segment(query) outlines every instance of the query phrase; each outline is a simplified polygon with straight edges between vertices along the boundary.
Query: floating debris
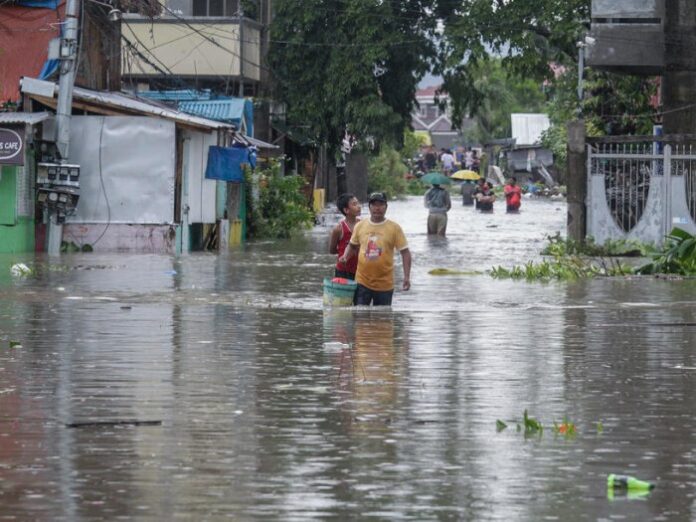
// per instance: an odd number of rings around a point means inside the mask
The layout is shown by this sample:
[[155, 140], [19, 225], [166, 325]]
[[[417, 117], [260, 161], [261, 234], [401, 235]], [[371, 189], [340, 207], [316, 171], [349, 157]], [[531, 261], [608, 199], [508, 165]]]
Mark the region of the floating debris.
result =
[[22, 263], [16, 263], [11, 266], [10, 271], [13, 276], [18, 277], [22, 277], [27, 276], [32, 274], [32, 269], [27, 266], [26, 264]]
[[444, 268], [437, 268], [429, 271], [428, 274], [431, 275], [441, 276], [452, 275], [479, 275], [483, 272], [471, 271], [463, 271]]
[[68, 428], [79, 428], [102, 427], [129, 426], [157, 426], [162, 425], [162, 420], [116, 420], [114, 421], [90, 421], [70, 423], [64, 424]]

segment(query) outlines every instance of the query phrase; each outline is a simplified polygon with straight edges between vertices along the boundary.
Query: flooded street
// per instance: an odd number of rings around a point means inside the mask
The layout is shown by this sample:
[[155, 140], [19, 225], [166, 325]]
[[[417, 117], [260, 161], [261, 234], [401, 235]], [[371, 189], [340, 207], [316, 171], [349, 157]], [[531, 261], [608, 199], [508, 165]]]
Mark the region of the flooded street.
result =
[[[565, 202], [524, 199], [522, 213], [482, 215], [454, 200], [446, 239], [428, 239], [421, 197], [390, 203], [387, 217], [402, 224], [414, 256], [411, 292], [395, 291], [393, 309], [322, 309], [322, 278], [331, 275], [334, 257], [327, 254], [329, 229], [319, 227], [292, 241], [254, 242], [221, 255], [201, 253], [180, 257], [120, 254], [75, 254], [52, 258], [0, 255], [0, 520], [351, 520], [692, 520], [696, 518], [696, 463], [694, 402], [696, 398], [696, 280], [672, 281], [644, 278], [537, 283], [494, 280], [483, 271], [539, 259], [546, 235], [565, 231]], [[607, 495], [606, 479], [613, 472], [653, 481], [657, 486], [648, 496]], [[544, 424], [544, 433], [529, 435], [516, 429], [526, 411]], [[577, 425], [577, 436], [568, 438], [550, 429], [565, 419]], [[9, 275], [11, 263], [26, 262], [35, 272], [24, 279]], [[472, 275], [431, 276], [433, 267], [482, 273]], [[507, 422], [509, 428], [496, 432], [496, 420]], [[397, 289], [403, 272], [397, 266]]]

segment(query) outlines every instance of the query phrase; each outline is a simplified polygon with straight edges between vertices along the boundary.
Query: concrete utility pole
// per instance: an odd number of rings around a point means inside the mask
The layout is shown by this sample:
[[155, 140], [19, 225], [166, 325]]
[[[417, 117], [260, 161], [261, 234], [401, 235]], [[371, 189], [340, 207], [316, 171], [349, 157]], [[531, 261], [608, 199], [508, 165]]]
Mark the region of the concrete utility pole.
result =
[[665, 0], [665, 70], [663, 76], [662, 91], [664, 115], [663, 120], [664, 134], [696, 134], [696, 64], [696, 3], [692, 0]]
[[568, 167], [567, 178], [567, 235], [570, 239], [581, 242], [585, 242], [586, 228], [586, 211], [587, 183], [585, 137], [585, 120], [574, 120], [567, 124], [568, 143], [567, 154], [567, 163]]
[[66, 6], [64, 30], [60, 45], [60, 58], [61, 62], [60, 69], [59, 89], [56, 112], [57, 137], [56, 141], [61, 160], [67, 160], [69, 155], [70, 123], [74, 82], [77, 67], [78, 23], [78, 16], [79, 0], [67, 0]]
[[[70, 124], [72, 105], [73, 90], [77, 66], [78, 26], [78, 20], [79, 0], [67, 0], [65, 14], [65, 21], [60, 46], [60, 68], [59, 89], [56, 110], [56, 144], [61, 162], [66, 162], [69, 156]], [[49, 219], [47, 233], [46, 251], [51, 255], [59, 255], [62, 241], [62, 220], [58, 210], [49, 210]]]

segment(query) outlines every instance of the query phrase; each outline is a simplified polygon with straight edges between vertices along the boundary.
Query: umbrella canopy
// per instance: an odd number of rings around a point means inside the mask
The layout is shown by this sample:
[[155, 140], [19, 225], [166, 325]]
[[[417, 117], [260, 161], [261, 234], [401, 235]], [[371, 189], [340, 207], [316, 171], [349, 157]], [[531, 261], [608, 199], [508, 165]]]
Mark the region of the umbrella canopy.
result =
[[474, 171], [470, 170], [459, 170], [452, 175], [452, 179], [463, 180], [476, 180], [480, 179], [480, 175]]
[[429, 172], [421, 177], [420, 179], [423, 183], [435, 185], [440, 185], [451, 184], [452, 182], [450, 178], [439, 172]]

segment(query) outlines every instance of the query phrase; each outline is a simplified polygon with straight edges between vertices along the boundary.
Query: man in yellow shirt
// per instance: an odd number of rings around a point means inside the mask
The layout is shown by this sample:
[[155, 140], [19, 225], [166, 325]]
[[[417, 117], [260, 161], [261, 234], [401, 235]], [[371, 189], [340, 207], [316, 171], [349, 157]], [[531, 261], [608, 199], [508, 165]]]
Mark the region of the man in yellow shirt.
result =
[[371, 219], [360, 221], [355, 227], [350, 242], [341, 258], [344, 262], [357, 253], [358, 261], [356, 276], [357, 287], [355, 301], [355, 305], [391, 305], [394, 288], [394, 250], [401, 252], [404, 273], [403, 290], [407, 291], [410, 287], [411, 256], [406, 239], [400, 226], [396, 223], [385, 218], [387, 207], [387, 199], [385, 193], [374, 193], [369, 196], [368, 205]]

